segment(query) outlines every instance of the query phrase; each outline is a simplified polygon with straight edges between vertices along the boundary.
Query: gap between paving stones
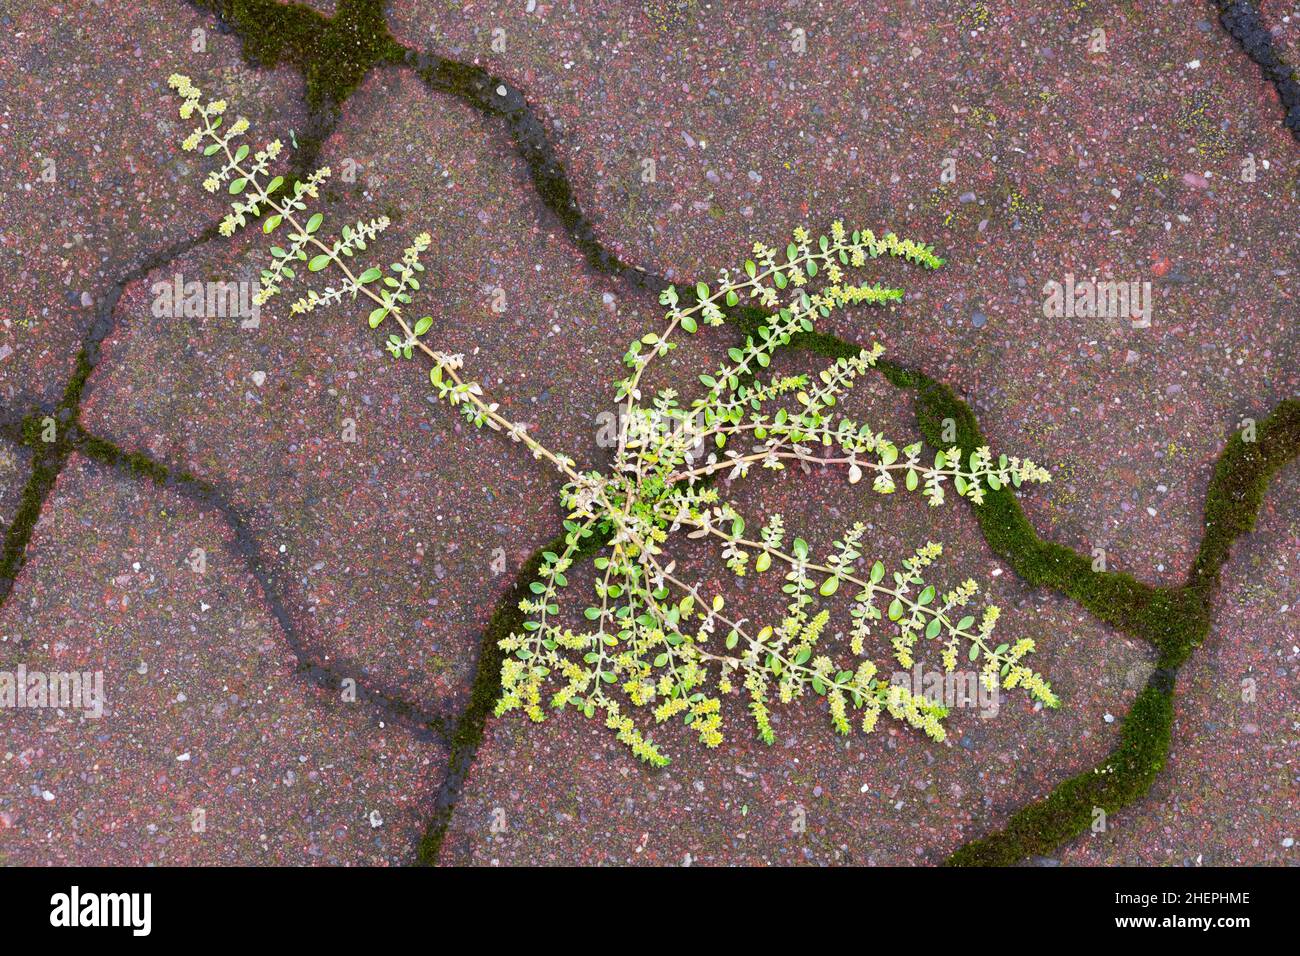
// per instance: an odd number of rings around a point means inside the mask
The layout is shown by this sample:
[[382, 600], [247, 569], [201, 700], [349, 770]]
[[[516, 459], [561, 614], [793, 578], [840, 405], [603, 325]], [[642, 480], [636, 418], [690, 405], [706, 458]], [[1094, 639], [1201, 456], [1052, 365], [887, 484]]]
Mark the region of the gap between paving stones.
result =
[[1219, 11], [1219, 23], [1259, 68], [1264, 77], [1271, 82], [1285, 111], [1283, 123], [1300, 143], [1300, 76], [1292, 65], [1276, 51], [1269, 31], [1264, 25], [1254, 5], [1246, 0], [1211, 0]]
[[[992, 496], [974, 510], [986, 540], [1029, 583], [1062, 591], [1096, 616], [1156, 645], [1161, 663], [1125, 719], [1120, 743], [1104, 766], [1108, 777], [1097, 785], [1098, 771], [1066, 780], [1044, 800], [1018, 811], [1003, 830], [967, 845], [953, 854], [952, 863], [1009, 863], [1052, 849], [1087, 827], [1076, 818], [1086, 803], [1116, 809], [1145, 794], [1168, 753], [1175, 672], [1209, 628], [1209, 607], [1233, 541], [1252, 527], [1270, 475], [1300, 450], [1300, 402], [1287, 399], [1261, 427], [1258, 448], [1247, 447], [1237, 435], [1221, 455], [1206, 500], [1207, 531], [1185, 586], [1153, 589], [1121, 574], [1093, 575], [1088, 561], [1069, 549], [1040, 539], [1008, 490]], [[303, 140], [299, 171], [311, 168], [347, 97], [375, 66], [405, 63], [433, 90], [452, 95], [504, 121], [542, 202], [556, 215], [591, 267], [653, 292], [667, 285], [667, 280], [621, 261], [604, 247], [579, 205], [541, 122], [518, 87], [476, 66], [405, 48], [390, 37], [380, 0], [340, 0], [335, 16], [274, 0], [186, 0], [191, 6], [216, 15], [219, 27], [238, 35], [244, 58], [257, 67], [289, 62], [303, 73], [312, 124]], [[342, 676], [305, 658], [305, 648], [279, 598], [274, 576], [260, 561], [261, 546], [236, 508], [213, 484], [176, 472], [144, 455], [129, 453], [81, 428], [78, 416], [84, 383], [98, 358], [99, 345], [113, 329], [113, 310], [125, 285], [215, 236], [211, 227], [198, 237], [156, 253], [117, 282], [99, 308], [54, 418], [61, 432], [53, 444], [40, 442], [32, 429], [44, 416], [0, 420], [0, 431], [34, 448], [32, 473], [0, 554], [0, 604], [7, 598], [46, 498], [73, 449], [108, 467], [174, 487], [193, 500], [218, 508], [232, 527], [239, 556], [248, 564], [308, 679], [336, 688]], [[513, 626], [519, 598], [540, 559], [540, 551], [523, 567], [514, 587], [499, 603], [483, 638], [471, 699], [450, 735], [453, 755], [418, 856], [421, 863], [433, 863], [476, 753], [494, 696], [501, 654], [495, 643]], [[1221, 22], [1272, 82], [1288, 112], [1285, 125], [1300, 139], [1300, 87], [1249, 2], [1217, 2]], [[896, 387], [915, 389], [918, 424], [932, 442], [944, 417], [956, 420], [963, 450], [983, 443], [973, 412], [946, 387], [916, 371], [885, 362], [880, 369]], [[394, 698], [371, 695], [372, 704], [446, 737], [446, 721]], [[793, 346], [833, 355], [858, 348], [833, 337], [814, 334]], [[751, 328], [762, 319], [751, 314], [745, 318]]]

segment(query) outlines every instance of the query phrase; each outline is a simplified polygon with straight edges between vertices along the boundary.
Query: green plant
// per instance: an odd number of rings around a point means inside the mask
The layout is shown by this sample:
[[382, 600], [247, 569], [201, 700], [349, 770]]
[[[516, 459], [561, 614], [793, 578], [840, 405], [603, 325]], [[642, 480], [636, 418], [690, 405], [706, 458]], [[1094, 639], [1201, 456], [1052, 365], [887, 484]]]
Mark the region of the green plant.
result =
[[[769, 709], [773, 696], [785, 704], [811, 691], [825, 697], [834, 729], [848, 734], [852, 707], [869, 733], [883, 712], [942, 741], [947, 710], [933, 699], [882, 679], [866, 648], [875, 626], [890, 627], [894, 661], [910, 669], [920, 640], [936, 641], [944, 671], [955, 671], [961, 656], [980, 666], [979, 678], [989, 689], [1021, 687], [1048, 707], [1059, 704], [1048, 683], [1024, 663], [1034, 640], [994, 641], [1000, 609], [972, 607], [978, 588], [970, 579], [943, 593], [926, 578], [943, 547], [927, 542], [889, 574], [882, 559], [865, 553], [865, 525], [855, 524], [818, 560], [805, 540], [789, 536], [779, 513], [768, 516], [754, 532], [711, 479], [814, 464], [842, 468], [851, 486], [867, 478], [876, 493], [918, 492], [934, 506], [944, 503], [947, 486], [978, 505], [989, 491], [1050, 479], [1033, 461], [994, 455], [983, 445], [964, 455], [957, 446], [926, 453], [920, 441], [903, 446], [834, 410], [838, 401], [884, 353], [880, 345], [838, 358], [817, 376], [764, 374], [777, 350], [837, 308], [898, 302], [902, 289], [846, 282], [846, 272], [886, 255], [933, 270], [944, 263], [925, 244], [833, 224], [829, 236], [813, 237], [799, 227], [783, 251], [757, 244], [740, 271], [720, 270], [716, 284], [662, 292], [668, 326], [634, 341], [623, 359], [630, 373], [616, 384], [617, 446], [609, 472], [580, 471], [570, 457], [550, 450], [499, 412], [478, 383], [462, 375], [465, 360], [429, 345], [432, 317], [409, 320], [404, 313], [419, 287], [430, 236], [421, 233], [387, 271], [354, 261], [390, 224], [386, 216], [345, 226], [332, 241], [321, 232], [324, 214], [307, 210], [330, 172], [327, 166], [291, 184], [268, 170], [283, 148], [277, 140], [256, 151], [239, 142], [249, 125], [241, 116], [223, 131], [225, 102], [207, 102], [187, 78], [175, 74], [168, 83], [182, 96], [181, 116], [201, 121], [182, 145], [221, 162], [203, 183], [210, 192], [224, 187], [234, 198], [219, 231], [228, 236], [256, 219], [268, 236], [283, 228], [287, 246], [272, 245], [257, 297], [264, 304], [301, 270], [339, 274], [323, 291], [310, 290], [291, 305], [295, 313], [364, 296], [372, 329], [391, 320], [388, 349], [396, 359], [424, 358], [436, 393], [477, 427], [503, 432], [563, 475], [564, 545], [546, 554], [522, 608], [522, 629], [503, 638], [499, 715], [518, 709], [542, 721], [544, 688], [553, 708], [570, 706], [604, 721], [641, 758], [660, 766], [668, 759], [625, 712], [615, 691], [636, 707], [651, 707], [657, 723], [681, 717], [709, 747], [722, 741], [721, 697], [743, 688], [761, 739], [772, 742]], [[788, 607], [781, 620], [758, 627], [728, 609], [726, 599], [679, 575], [664, 547], [673, 533], [684, 530], [687, 537], [715, 541], [729, 570], [739, 576], [780, 568]], [[698, 377], [703, 392], [685, 403], [673, 388], [642, 395], [643, 375], [652, 362], [678, 347], [673, 335], [721, 325], [744, 298], [770, 314], [716, 370]], [[575, 561], [595, 539], [606, 542], [594, 560], [596, 601], [585, 609], [579, 631], [562, 622], [559, 601]], [[824, 645], [831, 609], [820, 605], [843, 589], [849, 595], [849, 664], [834, 660]]]

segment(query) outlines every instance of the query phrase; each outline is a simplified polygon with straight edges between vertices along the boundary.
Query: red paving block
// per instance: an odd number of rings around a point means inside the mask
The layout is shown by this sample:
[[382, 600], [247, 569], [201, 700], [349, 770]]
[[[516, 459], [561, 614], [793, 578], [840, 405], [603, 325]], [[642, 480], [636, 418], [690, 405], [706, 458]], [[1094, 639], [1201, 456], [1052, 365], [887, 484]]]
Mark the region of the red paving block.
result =
[[[0, 671], [103, 673], [103, 714], [94, 720], [82, 708], [6, 710], [0, 793], [0, 859], [9, 864], [380, 864], [411, 859], [446, 764], [447, 750], [307, 682], [246, 567], [230, 549], [231, 534], [217, 513], [147, 482], [135, 481], [75, 457], [58, 479], [28, 552], [29, 560], [0, 616]], [[195, 572], [196, 548], [204, 551], [202, 570]], [[193, 832], [201, 810], [204, 832]]]
[[1293, 462], [1274, 479], [1254, 533], [1241, 541], [1226, 568], [1210, 637], [1180, 672], [1170, 761], [1143, 802], [1109, 819], [1106, 833], [1081, 837], [1063, 850], [1063, 861], [1085, 865], [1296, 865], [1300, 835], [1300, 725], [1300, 566], [1300, 513], [1295, 506], [1300, 492], [1300, 466]]
[[9, 4], [0, 29], [0, 61], [3, 65], [0, 150], [5, 156], [8, 186], [0, 196], [0, 270], [6, 275], [6, 295], [0, 303], [0, 405], [21, 412], [34, 402], [51, 403], [61, 398], [85, 334], [119, 279], [151, 254], [199, 234], [202, 223], [222, 210], [222, 200], [192, 187], [196, 156], [178, 149], [191, 127], [177, 116], [177, 99], [166, 85], [167, 76], [179, 70], [236, 103], [267, 132], [283, 135], [304, 125], [301, 79], [288, 68], [266, 73], [243, 66], [235, 37], [220, 33], [212, 21], [185, 4], [150, 0], [136, 3]]
[[30, 474], [31, 453], [25, 448], [5, 440], [0, 440], [0, 537], [5, 532], [12, 521], [18, 508], [23, 489]]

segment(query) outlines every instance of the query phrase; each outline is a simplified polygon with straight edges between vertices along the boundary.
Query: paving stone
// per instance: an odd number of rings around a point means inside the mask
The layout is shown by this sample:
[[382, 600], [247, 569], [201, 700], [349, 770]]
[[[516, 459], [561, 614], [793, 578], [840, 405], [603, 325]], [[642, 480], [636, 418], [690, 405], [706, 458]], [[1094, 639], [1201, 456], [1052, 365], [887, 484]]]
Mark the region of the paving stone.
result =
[[[1109, 565], [1152, 583], [1181, 584], [1197, 545], [1205, 487], [1227, 432], [1300, 390], [1297, 332], [1287, 316], [1300, 244], [1294, 215], [1300, 160], [1281, 122], [1275, 93], [1222, 30], [1201, 31], [1179, 2], [1150, 3], [1139, 12], [1098, 12], [1061, 0], [1028, 11], [933, 3], [876, 5], [865, 33], [862, 12], [852, 5], [614, 4], [536, 4], [531, 12], [503, 0], [454, 11], [425, 0], [399, 0], [391, 6], [395, 34], [405, 43], [480, 63], [519, 85], [541, 113], [600, 236], [627, 260], [681, 280], [736, 261], [754, 239], [777, 243], [800, 221], [824, 229], [833, 216], [934, 241], [950, 264], [936, 276], [907, 276], [918, 306], [910, 322], [886, 328], [890, 354], [950, 384], [977, 405], [989, 435], [1058, 469], [1053, 492], [1031, 504], [1031, 516], [1050, 536], [1083, 552], [1105, 548]], [[1073, 276], [1152, 283], [1152, 327], [1138, 330], [1120, 319], [1044, 317], [1045, 283]], [[1088, 52], [1096, 29], [1106, 30], [1106, 53]], [[1247, 156], [1255, 163], [1255, 182], [1240, 181]], [[956, 161], [954, 182], [939, 181], [948, 158]], [[655, 160], [655, 182], [641, 181], [647, 159]], [[492, 49], [496, 29], [505, 30], [505, 52]], [[808, 52], [793, 51], [799, 28]]]
[[1300, 773], [1297, 769], [1300, 652], [1300, 513], [1295, 506], [1300, 490], [1300, 465], [1292, 463], [1273, 481], [1255, 532], [1242, 540], [1224, 571], [1224, 583], [1217, 602], [1212, 633], [1180, 672], [1171, 758], [1146, 799], [1130, 810], [1111, 817], [1106, 833], [1081, 837], [1063, 851], [1063, 862], [1084, 865], [1189, 865], [1224, 866], [1295, 865], [1300, 826]]
[[[102, 717], [88, 716], [84, 708], [7, 710], [0, 795], [0, 858], [10, 864], [380, 864], [411, 859], [448, 756], [441, 744], [418, 740], [405, 727], [381, 725], [375, 716], [304, 679], [254, 580], [230, 548], [232, 534], [217, 511], [75, 457], [59, 477], [30, 547], [28, 562], [0, 616], [0, 671], [102, 673]], [[202, 570], [195, 572], [196, 547], [204, 551]]]
[[[800, 221], [823, 229], [833, 216], [934, 241], [950, 264], [934, 276], [880, 262], [872, 273], [909, 287], [903, 307], [838, 315], [826, 325], [849, 340], [883, 339], [891, 355], [950, 384], [975, 407], [995, 449], [1040, 459], [1056, 479], [1020, 497], [1039, 532], [1150, 582], [1180, 583], [1195, 552], [1212, 463], [1232, 430], [1300, 391], [1293, 309], [1300, 163], [1271, 88], [1230, 39], [1171, 1], [1104, 13], [1061, 0], [1028, 11], [935, 3], [843, 6], [487, 1], [466, 7], [394, 0], [388, 16], [401, 42], [483, 64], [520, 87], [541, 117], [602, 240], [624, 259], [682, 282], [738, 261], [754, 239], [777, 243]], [[74, 458], [52, 494], [16, 589], [0, 613], [0, 662], [102, 666], [110, 705], [103, 722], [44, 711], [19, 711], [4, 751], [8, 785], [0, 788], [0, 860], [7, 862], [402, 862], [410, 859], [447, 759], [443, 749], [352, 709], [302, 678], [254, 581], [223, 547], [231, 532], [216, 512]], [[279, 299], [249, 328], [236, 316], [155, 317], [156, 282], [256, 278], [262, 242], [245, 237], [198, 246], [126, 287], [82, 416], [90, 429], [217, 483], [248, 521], [307, 653], [423, 710], [453, 718], [464, 707], [484, 624], [522, 561], [559, 529], [555, 475], [495, 435], [478, 435], [431, 399], [424, 372], [389, 360], [352, 306], [293, 319]], [[755, 742], [741, 706], [723, 748], [705, 752], [680, 725], [661, 732], [674, 766], [647, 772], [601, 726], [565, 715], [533, 728], [518, 719], [491, 720], [443, 849], [444, 862], [933, 863], [1106, 754], [1154, 656], [1058, 595], [1028, 589], [988, 551], [965, 508], [874, 498], [820, 473], [728, 490], [748, 513], [781, 512], [823, 546], [860, 516], [886, 556], [941, 537], [943, 583], [975, 575], [1006, 610], [1004, 631], [1038, 638], [1037, 664], [1065, 701], [1061, 711], [1036, 712], [1014, 693], [992, 721], [959, 709], [942, 746], [893, 728], [839, 740], [813, 700], [781, 709], [774, 748]], [[0, 113], [0, 141], [17, 185], [1, 197], [0, 264], [16, 291], [0, 309], [0, 403], [16, 413], [60, 396], [84, 333], [116, 280], [154, 250], [199, 234], [222, 209], [203, 191], [164, 77], [180, 69], [242, 108], [265, 138], [303, 127], [300, 78], [242, 67], [236, 41], [186, 5], [151, 0], [54, 18], [35, 10], [0, 13], [0, 88], [21, 110]], [[586, 466], [608, 460], [596, 439], [625, 344], [660, 321], [650, 296], [590, 272], [538, 197], [500, 122], [424, 89], [408, 71], [382, 70], [365, 81], [322, 153], [337, 175], [325, 195], [326, 227], [383, 212], [397, 225], [374, 250], [385, 263], [421, 228], [435, 236], [422, 298], [440, 348], [462, 351], [507, 413]], [[1061, 852], [1065, 862], [1287, 863], [1294, 852], [1294, 607], [1294, 465], [1227, 573], [1214, 635], [1181, 674], [1174, 753], [1151, 798]], [[1044, 315], [1045, 282], [1067, 276], [1153, 282], [1153, 323]], [[717, 555], [686, 547], [680, 565], [757, 617], [779, 615], [779, 602], [752, 582], [727, 583]], [[655, 381], [686, 385], [724, 338], [699, 336]], [[862, 408], [896, 434], [915, 423], [883, 385]], [[0, 523], [9, 520], [26, 465], [20, 451], [10, 477], [0, 457]], [[224, 563], [199, 579], [181, 563], [198, 535]], [[1282, 44], [1294, 36], [1285, 16], [1266, 9]], [[188, 830], [197, 803], [209, 811], [205, 836]], [[1257, 680], [1258, 703], [1241, 700], [1242, 679]], [[190, 52], [194, 28], [205, 28], [206, 53]]]
[[[165, 83], [171, 72], [186, 72], [204, 89], [224, 88], [249, 116], [283, 136], [294, 126], [303, 129], [302, 80], [290, 69], [258, 72], [242, 65], [237, 41], [186, 4], [149, 0], [137, 3], [83, 3], [54, 15], [46, 5], [8, 4], [0, 37], [0, 100], [0, 150], [6, 155], [7, 187], [0, 195], [0, 268], [6, 276], [6, 295], [0, 305], [0, 404], [21, 412], [33, 404], [58, 401], [73, 370], [83, 336], [118, 279], [152, 253], [193, 236], [223, 207], [221, 199], [191, 188], [196, 157], [177, 148], [189, 129], [176, 113], [178, 102]], [[202, 39], [203, 53], [191, 48]]]

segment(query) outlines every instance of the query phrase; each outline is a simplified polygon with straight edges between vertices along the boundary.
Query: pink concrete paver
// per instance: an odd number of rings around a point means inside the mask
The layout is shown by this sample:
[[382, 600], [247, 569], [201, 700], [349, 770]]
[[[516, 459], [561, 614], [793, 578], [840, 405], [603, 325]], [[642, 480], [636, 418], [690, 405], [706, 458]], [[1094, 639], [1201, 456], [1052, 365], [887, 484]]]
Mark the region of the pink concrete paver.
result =
[[0, 671], [102, 673], [102, 717], [91, 719], [83, 708], [6, 710], [0, 793], [0, 859], [9, 864], [381, 864], [411, 859], [447, 759], [445, 747], [425, 741], [304, 680], [251, 575], [229, 548], [230, 532], [216, 511], [75, 457], [58, 479], [28, 552], [28, 562], [0, 616]]
[[188, 5], [167, 0], [146, 0], [136, 3], [6, 4], [0, 36], [0, 61], [6, 66], [0, 85], [0, 151], [6, 156], [6, 187], [0, 193], [0, 269], [6, 276], [6, 295], [0, 305], [0, 404], [22, 413], [32, 402], [51, 403], [61, 398], [84, 335], [116, 281], [152, 253], [195, 236], [194, 216], [211, 217], [222, 207], [220, 198], [192, 189], [196, 157], [177, 148], [191, 127], [177, 116], [175, 96], [165, 85], [169, 73], [187, 71], [200, 85], [219, 89], [264, 128], [286, 137], [290, 128], [303, 129], [302, 81], [291, 70], [255, 71], [242, 64], [237, 41]]

